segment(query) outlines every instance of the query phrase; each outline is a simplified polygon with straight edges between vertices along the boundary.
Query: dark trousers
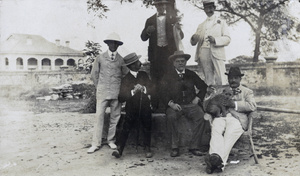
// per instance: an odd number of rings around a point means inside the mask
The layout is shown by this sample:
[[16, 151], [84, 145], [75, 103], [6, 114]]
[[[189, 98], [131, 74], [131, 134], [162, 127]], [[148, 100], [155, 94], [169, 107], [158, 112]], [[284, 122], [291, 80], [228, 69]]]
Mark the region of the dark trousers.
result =
[[151, 96], [151, 103], [153, 108], [156, 109], [158, 108], [160, 100], [161, 94], [160, 89], [161, 91], [161, 80], [166, 73], [170, 71], [173, 67], [172, 63], [168, 60], [168, 57], [174, 53], [172, 53], [169, 51], [169, 47], [168, 46], [162, 47], [158, 47], [157, 45], [155, 57], [151, 62], [150, 65], [150, 75], [154, 86], [153, 87], [153, 92]]
[[166, 115], [167, 117], [168, 127], [171, 131], [171, 138], [172, 148], [178, 148], [179, 146], [179, 136], [178, 134], [179, 118], [187, 118], [191, 121], [192, 129], [192, 136], [189, 148], [192, 149], [202, 149], [203, 145], [201, 141], [202, 141], [202, 138], [205, 134], [205, 127], [204, 129], [205, 124], [204, 113], [202, 109], [199, 105], [191, 104], [187, 104], [189, 105], [181, 105], [182, 110], [180, 111], [174, 111], [171, 107], [167, 108]]
[[150, 147], [151, 143], [151, 132], [152, 120], [151, 111], [150, 109], [148, 110], [140, 113], [140, 118], [138, 113], [132, 114], [126, 114], [120, 132], [117, 136], [116, 144], [117, 144], [119, 152], [122, 155], [127, 140], [130, 132], [132, 129], [136, 129], [138, 134], [139, 132], [140, 127], [142, 127], [142, 131], [144, 135], [143, 137], [143, 141], [144, 145]]

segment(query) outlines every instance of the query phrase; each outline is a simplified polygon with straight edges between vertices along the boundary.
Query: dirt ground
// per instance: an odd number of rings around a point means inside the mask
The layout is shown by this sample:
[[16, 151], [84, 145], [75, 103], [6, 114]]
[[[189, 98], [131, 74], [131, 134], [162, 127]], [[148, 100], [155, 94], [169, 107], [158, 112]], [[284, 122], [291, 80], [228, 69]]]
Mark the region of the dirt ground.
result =
[[[95, 120], [93, 114], [82, 114], [78, 112], [84, 105], [87, 101], [68, 101], [46, 102], [43, 101], [31, 102], [19, 100], [10, 100], [2, 98], [0, 102], [0, 176], [25, 176], [77, 176], [81, 175], [100, 176], [133, 176], [137, 175], [156, 176], [165, 176], [170, 175], [189, 176], [206, 175], [205, 168], [204, 157], [199, 157], [193, 156], [184, 150], [178, 158], [170, 158], [168, 150], [160, 148], [157, 146], [153, 146], [154, 157], [150, 159], [145, 159], [142, 147], [136, 152], [134, 148], [130, 146], [126, 146], [123, 158], [117, 159], [111, 156], [112, 150], [105, 144], [101, 149], [93, 154], [87, 154], [86, 152], [91, 140], [93, 129], [93, 125]], [[240, 160], [237, 164], [229, 163], [223, 173], [215, 173], [212, 175], [239, 175], [243, 176], [280, 175], [299, 175], [300, 167], [300, 114], [277, 113], [271, 112], [260, 112], [261, 118], [255, 119], [254, 122], [253, 137], [260, 164], [254, 164], [254, 159], [251, 157], [236, 155], [230, 156], [230, 160]], [[255, 97], [259, 105], [300, 110], [300, 97], [283, 97], [269, 96], [267, 97]]]

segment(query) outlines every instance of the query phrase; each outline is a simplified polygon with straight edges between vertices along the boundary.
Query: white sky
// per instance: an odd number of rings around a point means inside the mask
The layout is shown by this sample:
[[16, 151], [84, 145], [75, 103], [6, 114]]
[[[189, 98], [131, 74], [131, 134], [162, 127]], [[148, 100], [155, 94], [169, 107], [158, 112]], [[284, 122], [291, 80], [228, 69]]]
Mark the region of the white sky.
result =
[[[123, 3], [121, 6], [120, 2], [111, 0], [104, 0], [104, 2], [111, 10], [105, 14], [108, 17], [102, 20], [87, 13], [86, 0], [0, 0], [0, 27], [1, 41], [5, 40], [10, 34], [14, 33], [35, 34], [40, 35], [53, 43], [56, 39], [60, 39], [62, 45], [66, 40], [70, 40], [70, 47], [74, 49], [80, 50], [84, 49], [84, 45], [87, 40], [91, 40], [95, 42], [99, 42], [102, 46], [103, 51], [107, 49], [103, 41], [108, 34], [113, 31], [119, 33], [124, 43], [124, 45], [119, 48], [119, 52], [124, 56], [132, 51], [143, 56], [142, 59], [147, 58], [147, 51], [148, 41], [144, 42], [140, 39], [140, 35], [145, 23], [146, 19], [156, 12], [155, 8], [148, 8], [142, 7], [141, 1], [133, 3]], [[181, 0], [177, 0], [177, 7], [184, 15], [182, 23], [185, 36], [183, 40], [183, 44], [185, 48], [185, 52], [192, 55], [192, 59], [190, 59], [189, 64], [195, 64], [193, 60], [196, 47], [192, 47], [189, 43], [189, 39], [195, 31], [197, 27], [206, 17], [203, 11], [199, 10], [188, 2]], [[231, 38], [231, 43], [226, 49], [227, 60], [240, 55], [245, 55], [252, 56], [253, 48], [251, 43], [253, 38], [250, 34], [250, 27], [244, 23], [240, 23], [238, 26], [230, 27]], [[300, 57], [297, 51], [300, 45], [292, 43], [285, 47], [291, 51], [288, 59], [285, 53], [278, 61], [293, 60]], [[299, 2], [297, 8], [293, 8], [295, 14], [299, 14]], [[96, 28], [91, 27], [88, 22], [92, 23]]]

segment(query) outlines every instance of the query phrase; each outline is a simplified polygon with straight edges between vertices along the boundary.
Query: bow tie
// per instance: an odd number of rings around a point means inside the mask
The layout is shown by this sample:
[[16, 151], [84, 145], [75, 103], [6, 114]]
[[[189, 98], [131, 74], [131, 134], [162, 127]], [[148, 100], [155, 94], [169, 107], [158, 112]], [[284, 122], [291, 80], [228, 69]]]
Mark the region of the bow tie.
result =
[[180, 78], [183, 78], [184, 74], [185, 73], [182, 73], [178, 74]]
[[239, 88], [234, 88], [236, 89], [232, 89], [234, 95], [236, 95], [242, 92]]

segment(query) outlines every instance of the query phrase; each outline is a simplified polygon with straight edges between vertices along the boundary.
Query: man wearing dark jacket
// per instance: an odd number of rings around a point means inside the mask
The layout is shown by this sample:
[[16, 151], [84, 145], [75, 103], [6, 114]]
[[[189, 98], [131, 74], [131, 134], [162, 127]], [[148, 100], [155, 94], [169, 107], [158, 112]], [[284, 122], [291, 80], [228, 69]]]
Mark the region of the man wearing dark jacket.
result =
[[[172, 149], [171, 156], [174, 157], [179, 156], [179, 148], [178, 125], [178, 119], [183, 117], [191, 119], [193, 128], [192, 129], [193, 133], [190, 145], [190, 150], [193, 154], [198, 156], [204, 154], [199, 150], [201, 147], [201, 139], [204, 135], [204, 131], [205, 121], [203, 117], [204, 113], [202, 109], [199, 105], [203, 100], [206, 93], [207, 86], [203, 80], [194, 72], [185, 68], [187, 61], [191, 56], [188, 54], [184, 54], [183, 51], [175, 51], [175, 53], [168, 58], [173, 64], [173, 68], [170, 73], [165, 75], [162, 80], [163, 88], [163, 96], [164, 102], [167, 108], [166, 113], [168, 124], [172, 134]], [[195, 86], [200, 92], [196, 93]]]
[[159, 99], [160, 93], [159, 94], [160, 85], [160, 81], [165, 73], [172, 68], [172, 63], [168, 61], [168, 57], [174, 53], [177, 50], [174, 35], [174, 25], [179, 32], [181, 40], [183, 37], [183, 33], [180, 28], [178, 21], [175, 16], [170, 13], [166, 11], [168, 5], [170, 5], [167, 0], [155, 0], [153, 4], [157, 8], [157, 13], [146, 20], [145, 26], [141, 34], [142, 41], [146, 41], [149, 40], [148, 53], [148, 59], [150, 62], [150, 75], [154, 85], [155, 85], [154, 89], [154, 94], [151, 95], [152, 105], [154, 109], [158, 108]]
[[143, 138], [146, 151], [146, 157], [149, 158], [153, 156], [150, 149], [151, 137], [151, 122], [152, 124], [150, 100], [148, 96], [151, 91], [151, 83], [147, 73], [143, 71], [138, 71], [141, 67], [141, 63], [138, 59], [142, 56], [137, 56], [136, 53], [132, 53], [124, 57], [124, 61], [127, 66], [131, 71], [123, 78], [122, 78], [119, 96], [119, 101], [122, 103], [126, 102], [125, 109], [126, 114], [124, 122], [121, 128], [120, 134], [117, 134], [117, 139], [116, 143], [118, 149], [111, 154], [117, 158], [118, 158], [122, 155], [129, 133], [133, 128], [139, 130], [141, 124], [143, 130], [144, 136]]

